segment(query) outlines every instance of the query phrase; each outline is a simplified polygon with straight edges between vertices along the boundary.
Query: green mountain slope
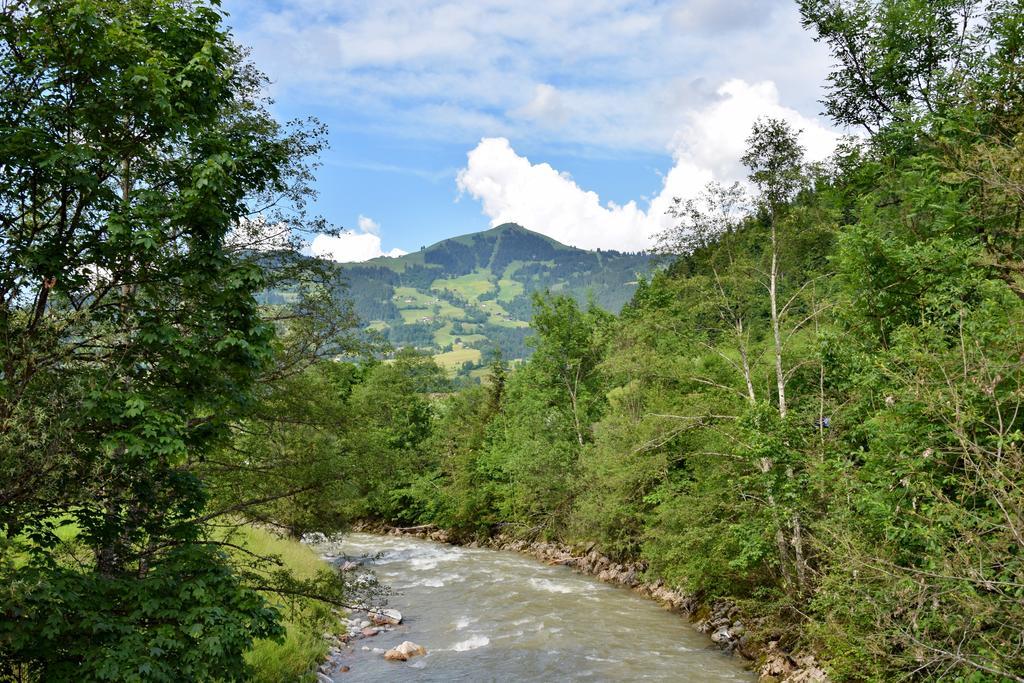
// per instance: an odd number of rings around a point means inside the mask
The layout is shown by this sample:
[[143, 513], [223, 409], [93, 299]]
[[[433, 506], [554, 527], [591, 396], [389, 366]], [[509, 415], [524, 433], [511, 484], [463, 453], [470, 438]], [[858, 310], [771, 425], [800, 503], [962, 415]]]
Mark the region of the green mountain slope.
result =
[[525, 340], [529, 333], [532, 293], [547, 291], [569, 294], [584, 304], [591, 297], [598, 305], [616, 312], [632, 297], [638, 276], [650, 269], [650, 256], [612, 251], [593, 252], [570, 247], [514, 224], [505, 224], [489, 230], [448, 239], [408, 255], [339, 266], [358, 313], [372, 328], [383, 331], [395, 346], [412, 346], [433, 352], [441, 364], [461, 372], [470, 372], [480, 364], [485, 354], [499, 346], [507, 359], [525, 358], [530, 352]]

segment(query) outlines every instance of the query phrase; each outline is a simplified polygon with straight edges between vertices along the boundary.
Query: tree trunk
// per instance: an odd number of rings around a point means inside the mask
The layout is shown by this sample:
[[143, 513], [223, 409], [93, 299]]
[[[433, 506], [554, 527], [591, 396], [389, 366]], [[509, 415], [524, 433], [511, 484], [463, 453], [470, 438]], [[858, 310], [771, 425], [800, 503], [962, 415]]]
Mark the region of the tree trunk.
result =
[[775, 366], [777, 383], [778, 399], [778, 408], [780, 417], [785, 418], [787, 413], [787, 409], [785, 389], [785, 376], [783, 371], [782, 352], [782, 344], [777, 292], [778, 284], [778, 255], [777, 232], [773, 218], [771, 237], [771, 261], [769, 289], [772, 327], [774, 340]]
[[744, 336], [742, 318], [737, 318], [736, 325], [738, 346], [741, 358], [743, 372], [749, 401], [752, 405], [756, 403], [756, 396], [752, 378], [752, 374], [749, 362], [746, 345], [746, 341]]

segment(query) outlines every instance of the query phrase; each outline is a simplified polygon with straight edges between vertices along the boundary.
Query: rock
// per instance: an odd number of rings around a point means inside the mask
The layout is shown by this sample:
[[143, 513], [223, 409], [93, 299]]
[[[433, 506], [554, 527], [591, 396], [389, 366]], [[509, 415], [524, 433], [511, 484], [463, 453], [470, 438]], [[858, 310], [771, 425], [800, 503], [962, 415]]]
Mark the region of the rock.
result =
[[358, 625], [360, 628], [364, 628], [372, 626], [371, 622], [368, 620], [361, 620]]
[[403, 619], [402, 614], [397, 610], [393, 609], [380, 609], [370, 612], [369, 616], [375, 625], [397, 625], [401, 623]]
[[732, 639], [732, 635], [727, 627], [722, 626], [715, 631], [710, 637], [713, 642], [720, 644], [728, 643]]
[[413, 657], [427, 654], [426, 648], [410, 641], [406, 641], [398, 646], [387, 651], [384, 655], [385, 659], [391, 661], [406, 661]]
[[395, 648], [395, 650], [402, 652], [411, 658], [412, 657], [420, 655], [426, 655], [428, 651], [424, 647], [410, 641], [405, 641]]
[[787, 656], [777, 652], [770, 652], [766, 658], [761, 670], [762, 676], [783, 676], [793, 671], [793, 665]]
[[322, 673], [317, 673], [317, 679], [318, 683], [333, 683], [332, 679], [328, 676]]
[[344, 673], [346, 673], [350, 671], [350, 667], [346, 666], [342, 666], [339, 668], [339, 672]]
[[378, 629], [370, 627], [366, 627], [362, 629], [361, 634], [364, 637], [370, 637], [378, 635], [379, 631]]

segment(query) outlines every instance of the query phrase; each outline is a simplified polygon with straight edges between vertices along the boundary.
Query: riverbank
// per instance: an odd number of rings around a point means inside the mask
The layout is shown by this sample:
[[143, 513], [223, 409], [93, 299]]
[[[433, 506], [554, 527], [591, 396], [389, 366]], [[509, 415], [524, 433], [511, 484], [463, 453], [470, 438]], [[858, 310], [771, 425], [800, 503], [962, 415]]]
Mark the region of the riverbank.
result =
[[[297, 681], [301, 683], [313, 683], [319, 680], [318, 666], [329, 657], [331, 642], [326, 636], [344, 628], [339, 617], [331, 609], [308, 600], [293, 600], [286, 603], [277, 596], [268, 594], [268, 598], [275, 602], [284, 615], [285, 639], [281, 642], [265, 639], [256, 641], [245, 657], [255, 683], [279, 683], [283, 681]], [[277, 556], [296, 578], [302, 580], [314, 578], [317, 572], [330, 567], [314, 550], [304, 543], [277, 535], [259, 527], [245, 525], [232, 530], [232, 541], [246, 550], [261, 556]]]
[[811, 654], [791, 653], [780, 649], [778, 641], [754, 638], [750, 635], [758, 630], [756, 620], [745, 616], [737, 605], [723, 600], [705, 603], [690, 595], [666, 585], [663, 581], [647, 582], [641, 580], [647, 568], [641, 562], [617, 563], [600, 553], [595, 543], [577, 544], [573, 546], [552, 542], [530, 541], [501, 534], [479, 541], [463, 541], [447, 531], [430, 525], [407, 528], [396, 527], [378, 522], [363, 521], [353, 526], [354, 531], [386, 535], [418, 537], [452, 545], [508, 551], [524, 554], [550, 565], [562, 565], [605, 582], [628, 588], [689, 620], [697, 630], [709, 636], [711, 642], [728, 653], [746, 660], [757, 673], [761, 683], [826, 683], [830, 679]]

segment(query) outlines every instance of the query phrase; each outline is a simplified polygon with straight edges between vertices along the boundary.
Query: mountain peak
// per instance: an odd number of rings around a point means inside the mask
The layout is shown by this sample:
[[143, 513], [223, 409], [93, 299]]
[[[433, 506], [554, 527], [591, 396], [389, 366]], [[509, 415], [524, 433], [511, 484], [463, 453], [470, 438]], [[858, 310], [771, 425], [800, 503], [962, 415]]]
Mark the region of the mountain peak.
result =
[[434, 353], [437, 361], [454, 372], [485, 372], [480, 368], [484, 355], [498, 346], [506, 359], [524, 358], [531, 352], [525, 341], [530, 334], [533, 292], [555, 292], [573, 297], [585, 305], [591, 298], [604, 308], [617, 312], [634, 293], [638, 274], [650, 270], [648, 255], [588, 251], [566, 245], [511, 221], [480, 232], [449, 238], [398, 258], [381, 258], [362, 263], [344, 264], [341, 269], [358, 314], [370, 327], [386, 335], [395, 347], [412, 346]]

